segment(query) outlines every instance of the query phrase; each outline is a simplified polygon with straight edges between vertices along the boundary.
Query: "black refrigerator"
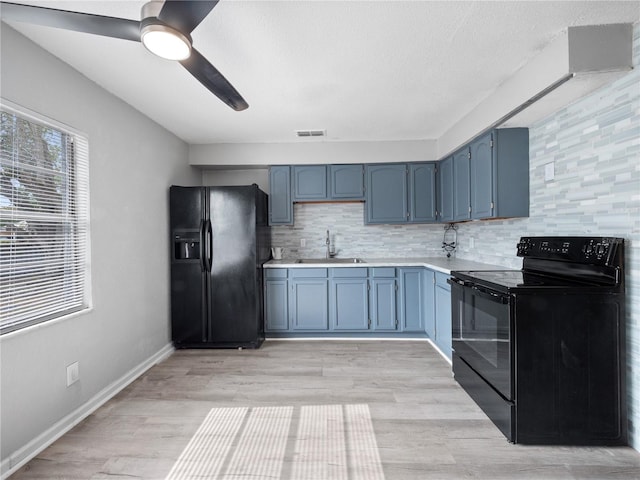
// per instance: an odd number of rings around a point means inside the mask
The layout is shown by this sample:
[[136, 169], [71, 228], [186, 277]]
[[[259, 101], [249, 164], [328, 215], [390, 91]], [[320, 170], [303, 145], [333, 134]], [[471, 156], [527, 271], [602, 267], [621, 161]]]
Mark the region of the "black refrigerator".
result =
[[250, 186], [208, 187], [170, 186], [171, 277], [171, 310], [172, 340], [176, 348], [258, 348], [264, 340], [263, 275], [262, 264], [270, 259], [270, 232], [268, 224], [267, 195], [254, 184]]

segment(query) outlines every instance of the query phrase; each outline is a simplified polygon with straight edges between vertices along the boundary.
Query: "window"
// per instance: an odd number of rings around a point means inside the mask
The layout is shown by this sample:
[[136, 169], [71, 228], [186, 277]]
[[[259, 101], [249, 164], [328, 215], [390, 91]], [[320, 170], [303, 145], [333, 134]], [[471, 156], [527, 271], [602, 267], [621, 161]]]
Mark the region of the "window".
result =
[[0, 127], [0, 335], [88, 308], [90, 304], [89, 293], [88, 144], [86, 138], [52, 122], [9, 106], [3, 102], [0, 111], [1, 118]]

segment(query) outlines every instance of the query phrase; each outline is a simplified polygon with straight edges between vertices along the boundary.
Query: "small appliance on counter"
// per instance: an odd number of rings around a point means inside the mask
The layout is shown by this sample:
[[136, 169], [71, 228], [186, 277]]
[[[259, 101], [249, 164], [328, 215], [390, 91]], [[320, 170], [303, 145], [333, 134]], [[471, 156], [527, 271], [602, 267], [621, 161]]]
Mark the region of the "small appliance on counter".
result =
[[627, 445], [627, 436], [624, 259], [624, 241], [620, 238], [594, 237], [522, 237], [517, 246], [517, 253], [523, 260], [522, 270], [476, 271], [453, 271], [450, 278], [452, 309], [453, 364], [454, 377], [511, 442], [529, 444], [595, 445]]
[[171, 274], [171, 309], [172, 339], [176, 348], [258, 348], [264, 339], [263, 292], [262, 265], [269, 260], [271, 251], [267, 209], [267, 196], [256, 185], [228, 187], [187, 187], [171, 186], [170, 191]]

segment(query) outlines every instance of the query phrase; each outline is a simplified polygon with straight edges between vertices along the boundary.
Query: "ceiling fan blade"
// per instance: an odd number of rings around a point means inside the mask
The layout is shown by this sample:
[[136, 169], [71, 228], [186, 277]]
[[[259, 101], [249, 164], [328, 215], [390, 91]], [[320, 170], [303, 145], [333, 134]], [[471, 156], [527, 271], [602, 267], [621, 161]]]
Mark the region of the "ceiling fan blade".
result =
[[202, 0], [191, 1], [187, 0], [183, 1], [177, 0], [166, 0], [158, 15], [158, 19], [185, 34], [191, 33], [201, 22], [217, 4], [219, 0], [207, 1]]
[[193, 47], [189, 58], [180, 62], [185, 68], [209, 90], [234, 110], [241, 111], [248, 108], [248, 104], [238, 92], [220, 72], [205, 58], [195, 49]]
[[14, 21], [40, 25], [75, 31], [134, 41], [140, 41], [140, 22], [133, 20], [49, 8], [5, 2], [0, 2], [0, 14], [3, 21]]

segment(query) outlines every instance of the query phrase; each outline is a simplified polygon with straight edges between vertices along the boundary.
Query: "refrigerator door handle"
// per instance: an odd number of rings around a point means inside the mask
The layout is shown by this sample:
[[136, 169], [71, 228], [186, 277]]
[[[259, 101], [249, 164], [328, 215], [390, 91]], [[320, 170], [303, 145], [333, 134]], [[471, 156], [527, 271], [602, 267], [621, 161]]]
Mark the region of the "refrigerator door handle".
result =
[[206, 271], [210, 272], [212, 268], [212, 252], [213, 248], [212, 243], [212, 226], [210, 220], [206, 220], [205, 229], [205, 259], [204, 257]]
[[205, 260], [206, 253], [205, 248], [206, 250], [205, 243], [205, 221], [201, 219], [199, 227], [199, 240], [200, 238], [199, 247], [199, 255], [201, 270], [202, 272], [206, 271], [206, 258]]

